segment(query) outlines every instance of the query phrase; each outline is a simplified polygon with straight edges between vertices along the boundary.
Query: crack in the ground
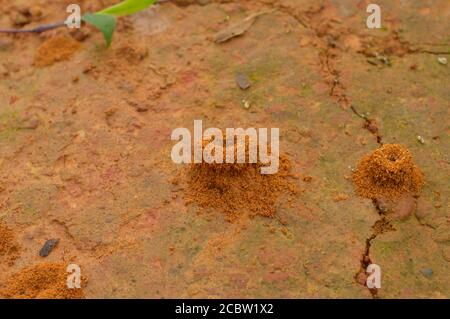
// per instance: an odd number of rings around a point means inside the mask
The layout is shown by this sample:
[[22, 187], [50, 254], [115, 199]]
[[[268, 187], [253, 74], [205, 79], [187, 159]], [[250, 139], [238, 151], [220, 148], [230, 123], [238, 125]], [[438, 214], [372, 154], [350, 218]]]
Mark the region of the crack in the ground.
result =
[[[373, 199], [373, 204], [380, 218], [376, 221], [372, 227], [373, 233], [365, 240], [365, 245], [360, 262], [360, 268], [354, 276], [355, 281], [360, 284], [366, 286], [366, 282], [367, 276], [366, 271], [369, 265], [372, 264], [372, 260], [370, 256], [370, 250], [374, 240], [380, 235], [384, 233], [396, 230], [389, 220], [386, 218], [385, 213], [380, 207], [377, 201]], [[379, 298], [377, 288], [368, 288], [373, 298]]]
[[[357, 111], [355, 107], [351, 102], [347, 95], [345, 86], [340, 79], [340, 71], [334, 66], [339, 56], [343, 51], [342, 46], [340, 42], [342, 34], [354, 34], [348, 27], [339, 26], [339, 20], [326, 16], [326, 9], [324, 5], [313, 7], [303, 11], [294, 7], [282, 4], [268, 3], [272, 8], [284, 13], [296, 20], [299, 24], [305, 28], [313, 31], [316, 38], [320, 42], [321, 51], [319, 54], [319, 59], [324, 79], [330, 87], [329, 94], [344, 110], [351, 109], [353, 113], [364, 120], [363, 127], [371, 133], [375, 137], [378, 144], [382, 145], [382, 136], [380, 133], [375, 119], [371, 119]], [[362, 42], [363, 49], [355, 52], [368, 58], [376, 58], [385, 64], [390, 65], [389, 56], [395, 56], [402, 57], [409, 54], [415, 54], [424, 53], [437, 55], [444, 54], [450, 54], [450, 51], [435, 51], [424, 48], [423, 45], [414, 45], [407, 41], [401, 38], [397, 30], [392, 30], [387, 37], [372, 37], [355, 34]]]
[[[340, 72], [334, 65], [337, 58], [341, 50], [337, 42], [339, 38], [339, 32], [336, 34], [333, 29], [333, 25], [334, 21], [330, 20], [324, 23], [322, 19], [318, 19], [320, 24], [315, 26], [312, 22], [315, 16], [320, 15], [324, 9], [324, 5], [308, 11], [300, 12], [286, 8], [279, 5], [278, 9], [292, 17], [304, 27], [314, 31], [316, 38], [320, 40], [322, 49], [319, 55], [319, 60], [324, 78], [330, 87], [329, 95], [336, 100], [338, 104], [345, 110], [349, 109], [364, 121], [363, 127], [376, 137], [377, 143], [382, 145], [382, 137], [376, 124], [375, 120], [371, 119], [357, 111], [354, 105], [352, 105], [346, 93], [346, 88], [340, 80]], [[394, 231], [395, 229], [386, 217], [376, 201], [373, 201], [374, 207], [377, 211], [380, 217], [372, 227], [373, 231], [371, 235], [366, 239], [364, 250], [360, 262], [360, 269], [354, 276], [355, 281], [365, 286], [367, 277], [366, 270], [371, 263], [370, 252], [371, 245], [378, 235], [388, 231]], [[373, 298], [379, 298], [378, 293], [378, 289], [374, 288], [372, 289], [368, 288]], [[403, 47], [405, 43], [399, 42]], [[394, 36], [395, 40], [399, 38]]]
[[[355, 274], [354, 278], [356, 282], [360, 283], [361, 285], [365, 285], [366, 283], [367, 276], [366, 275], [366, 270], [367, 268], [372, 262], [370, 258], [370, 250], [372, 243], [372, 241], [376, 238], [376, 234], [372, 234], [369, 238], [366, 239], [365, 246], [360, 262], [360, 267], [359, 271]], [[378, 298], [378, 289], [374, 288], [372, 289], [368, 288], [373, 298]], [[360, 281], [359, 278], [363, 278], [363, 281]]]
[[363, 128], [367, 129], [370, 133], [374, 135], [378, 144], [383, 145], [382, 138], [382, 136], [380, 135], [378, 127], [375, 120], [371, 119], [357, 111], [354, 105], [351, 105], [350, 108], [353, 112], [353, 113], [364, 120]]
[[429, 228], [433, 230], [436, 230], [436, 227], [428, 223], [426, 223], [422, 221], [418, 218], [416, 216], [416, 219], [419, 225], [421, 225], [421, 226]]
[[[341, 47], [339, 44], [340, 35], [343, 34], [342, 30], [335, 30], [336, 21], [332, 19], [323, 18], [319, 16], [324, 12], [325, 8], [323, 5], [304, 11], [300, 11], [280, 4], [273, 7], [287, 14], [293, 18], [304, 27], [313, 31], [315, 36], [319, 41], [321, 48], [319, 55], [319, 60], [323, 76], [329, 87], [329, 94], [342, 108], [346, 110], [350, 108], [354, 113], [364, 120], [363, 128], [367, 129], [370, 133], [374, 135], [378, 144], [382, 144], [382, 137], [379, 132], [376, 121], [360, 114], [351, 103], [347, 95], [345, 87], [340, 79], [340, 71], [335, 67], [336, 61], [342, 51]], [[400, 42], [401, 46], [405, 46], [404, 42]], [[363, 51], [358, 53], [366, 55]], [[394, 36], [395, 40], [399, 38]]]

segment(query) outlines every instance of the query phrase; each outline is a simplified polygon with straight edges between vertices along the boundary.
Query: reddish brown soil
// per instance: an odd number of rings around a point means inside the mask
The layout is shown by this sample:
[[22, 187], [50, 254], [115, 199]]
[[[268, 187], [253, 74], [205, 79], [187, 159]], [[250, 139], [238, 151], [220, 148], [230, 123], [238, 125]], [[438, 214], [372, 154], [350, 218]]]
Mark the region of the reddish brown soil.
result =
[[[366, 29], [367, 1], [301, 0], [260, 1], [226, 0], [172, 0], [119, 20], [111, 48], [105, 49], [102, 33], [86, 25], [76, 32], [63, 28], [39, 34], [0, 34], [0, 215], [8, 227], [0, 233], [2, 245], [21, 248], [13, 265], [8, 265], [9, 254], [0, 255], [0, 288], [8, 298], [69, 298], [63, 286], [67, 275], [63, 266], [42, 266], [39, 251], [48, 238], [61, 238], [59, 245], [45, 261], [63, 263], [66, 253], [89, 273], [89, 287], [84, 292], [88, 298], [370, 298], [371, 294], [365, 286], [366, 268], [372, 262], [381, 266], [383, 274], [379, 298], [449, 298], [450, 290], [448, 271], [449, 251], [448, 181], [449, 165], [446, 149], [448, 142], [448, 67], [437, 60], [448, 56], [449, 1], [441, 0], [430, 3], [382, 1], [382, 30]], [[257, 165], [176, 167], [170, 160], [170, 132], [176, 127], [189, 127], [194, 119], [202, 119], [211, 127], [280, 127], [281, 152], [290, 156], [281, 162], [279, 174], [261, 176]], [[0, 28], [31, 28], [65, 19], [67, 0], [46, 1], [0, 0]], [[409, 153], [406, 167], [387, 164], [382, 151], [365, 156], [354, 175], [358, 195], [352, 195], [351, 170], [363, 154], [369, 153], [384, 143], [406, 144], [428, 179], [418, 199], [422, 178]], [[242, 35], [221, 43], [214, 42], [215, 36], [237, 24], [245, 27], [245, 18], [266, 11]], [[94, 12], [121, 0], [80, 0], [82, 12]], [[235, 83], [235, 74], [245, 74], [252, 86], [244, 91]], [[433, 278], [424, 277], [421, 268], [433, 269]], [[293, 197], [296, 184], [307, 190]], [[276, 218], [241, 218], [241, 214]], [[396, 198], [372, 200], [380, 194]], [[291, 179], [290, 173], [303, 177], [299, 180]], [[175, 177], [181, 186], [169, 184]]]
[[82, 289], [67, 289], [66, 278], [67, 280], [66, 265], [61, 263], [44, 263], [38, 265], [26, 268], [11, 276], [4, 286], [0, 290], [0, 294], [3, 298], [26, 299], [30, 298], [49, 299], [74, 299], [85, 298]]
[[1, 220], [0, 223], [0, 263], [6, 263], [11, 266], [14, 262], [14, 260], [18, 258], [20, 249], [18, 244], [16, 242], [12, 230], [5, 225]]
[[50, 65], [56, 62], [66, 60], [72, 56], [80, 47], [80, 43], [69, 36], [60, 35], [52, 37], [45, 41], [38, 49], [35, 58], [35, 66], [42, 67]]

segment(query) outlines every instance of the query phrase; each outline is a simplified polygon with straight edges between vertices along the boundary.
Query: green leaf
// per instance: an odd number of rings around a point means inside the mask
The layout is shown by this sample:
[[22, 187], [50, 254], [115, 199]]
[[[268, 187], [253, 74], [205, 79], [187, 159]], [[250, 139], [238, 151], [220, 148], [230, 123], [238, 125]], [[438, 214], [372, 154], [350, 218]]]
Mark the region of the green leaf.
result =
[[111, 43], [114, 30], [116, 26], [116, 20], [115, 16], [111, 15], [97, 13], [93, 14], [89, 13], [82, 16], [82, 20], [97, 27], [103, 34], [107, 47], [109, 47]]
[[156, 2], [156, 0], [127, 0], [97, 12], [99, 14], [106, 14], [113, 15], [118, 17], [132, 14], [145, 9]]
[[145, 9], [156, 2], [156, 0], [126, 0], [115, 5], [102, 10], [97, 12], [93, 14], [89, 13], [82, 16], [82, 20], [97, 27], [103, 34], [106, 42], [106, 46], [109, 47], [112, 41], [112, 37], [117, 23], [116, 18], [121, 16], [130, 15]]

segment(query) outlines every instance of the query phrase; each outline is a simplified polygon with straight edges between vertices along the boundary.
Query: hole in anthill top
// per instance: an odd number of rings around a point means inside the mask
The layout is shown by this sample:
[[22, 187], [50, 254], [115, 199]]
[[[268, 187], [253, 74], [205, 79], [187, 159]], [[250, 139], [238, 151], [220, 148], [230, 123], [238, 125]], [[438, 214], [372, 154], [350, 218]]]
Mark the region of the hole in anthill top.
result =
[[404, 156], [404, 155], [401, 151], [394, 149], [386, 149], [385, 151], [384, 149], [383, 155], [386, 160], [394, 163], [400, 161]]
[[395, 162], [399, 161], [403, 157], [402, 153], [395, 150], [391, 150], [387, 152], [386, 151], [384, 155], [387, 160], [391, 162]]
[[395, 155], [393, 154], [392, 154], [387, 158], [391, 161], [394, 162], [399, 158]]

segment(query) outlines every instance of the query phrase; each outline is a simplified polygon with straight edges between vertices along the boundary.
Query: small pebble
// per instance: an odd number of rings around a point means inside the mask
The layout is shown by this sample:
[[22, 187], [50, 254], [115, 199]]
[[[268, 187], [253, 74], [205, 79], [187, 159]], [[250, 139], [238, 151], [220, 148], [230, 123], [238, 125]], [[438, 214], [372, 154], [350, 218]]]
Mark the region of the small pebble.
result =
[[235, 77], [236, 82], [240, 88], [240, 89], [245, 90], [247, 90], [251, 85], [250, 81], [246, 75], [241, 73], [237, 73]]
[[403, 221], [409, 218], [415, 210], [416, 208], [416, 202], [412, 195], [403, 195], [398, 201], [395, 206], [394, 209], [395, 218], [399, 220]]
[[447, 65], [448, 61], [447, 62], [447, 58], [443, 57], [438, 57], [438, 62], [443, 65]]
[[47, 240], [41, 249], [39, 253], [40, 256], [43, 257], [47, 257], [56, 246], [58, 244], [59, 240], [60, 239], [50, 239], [48, 240]]
[[387, 57], [383, 55], [378, 55], [377, 53], [376, 58], [384, 64], [388, 66], [391, 66], [391, 62], [388, 57]]
[[433, 270], [430, 268], [423, 268], [425, 269], [421, 269], [421, 273], [427, 278], [431, 278], [433, 274]]
[[417, 139], [421, 144], [425, 144], [425, 141], [423, 137], [419, 135], [418, 134]]

